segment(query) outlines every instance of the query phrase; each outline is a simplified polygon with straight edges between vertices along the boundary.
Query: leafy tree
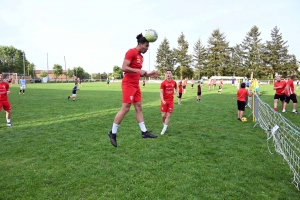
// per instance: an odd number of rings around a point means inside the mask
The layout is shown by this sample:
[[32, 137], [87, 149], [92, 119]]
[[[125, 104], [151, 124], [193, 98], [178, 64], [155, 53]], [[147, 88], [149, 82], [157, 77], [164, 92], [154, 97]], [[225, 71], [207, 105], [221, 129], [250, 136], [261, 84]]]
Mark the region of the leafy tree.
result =
[[118, 66], [114, 66], [113, 69], [113, 76], [118, 79], [122, 79], [123, 77], [123, 73], [122, 68]]
[[48, 72], [44, 71], [43, 70], [40, 74], [40, 78], [41, 76], [43, 78], [48, 76]]
[[[5, 72], [12, 72], [22, 74], [24, 73], [23, 62], [23, 51], [17, 49], [12, 46], [0, 46], [0, 71]], [[26, 56], [24, 56], [24, 61], [26, 67], [29, 63], [26, 59]]]
[[228, 62], [229, 64], [230, 56], [229, 58], [230, 53], [227, 49], [229, 44], [230, 43], [226, 41], [226, 37], [223, 32], [222, 34], [219, 29], [215, 29], [209, 38], [208, 41], [208, 52], [207, 57], [208, 63], [205, 69], [207, 72], [208, 76], [215, 75], [225, 75], [226, 73], [226, 67], [228, 67]]
[[193, 56], [194, 65], [196, 74], [198, 75], [198, 79], [200, 79], [201, 71], [203, 71], [207, 63], [206, 58], [207, 53], [204, 45], [202, 45], [200, 38], [195, 44], [193, 48], [194, 50], [192, 57]]
[[57, 78], [58, 77], [63, 73], [63, 71], [62, 66], [58, 64], [54, 64], [53, 69], [52, 71], [55, 76], [55, 81]]
[[270, 41], [266, 41], [266, 43], [264, 49], [263, 59], [265, 66], [265, 68], [269, 69], [269, 72], [271, 76], [270, 78], [273, 79], [273, 75], [276, 73], [281, 74], [287, 74], [287, 71], [294, 71], [293, 67], [291, 68], [287, 68], [288, 63], [292, 63], [289, 61], [293, 60], [288, 53], [288, 46], [286, 45], [287, 41], [282, 40], [282, 35], [283, 34], [279, 33], [280, 29], [278, 29], [276, 25], [271, 32], [271, 36], [272, 40]]
[[83, 68], [79, 66], [78, 67], [74, 67], [73, 69], [74, 75], [78, 78], [83, 79], [84, 75], [84, 71], [85, 72]]
[[31, 77], [35, 77], [35, 67], [34, 63], [29, 63], [27, 66], [27, 75], [31, 75]]
[[156, 59], [156, 63], [155, 67], [160, 74], [165, 74], [168, 68], [169, 69], [174, 70], [174, 65], [176, 61], [176, 56], [175, 56], [173, 51], [171, 51], [170, 47], [169, 42], [165, 37], [164, 39], [157, 50]]
[[66, 74], [68, 78], [72, 78], [74, 74], [73, 70], [72, 70], [68, 68], [66, 72]]
[[[177, 49], [174, 49], [174, 55], [175, 55], [177, 59], [176, 62], [179, 63], [179, 69], [180, 70], [176, 69], [176, 75], [182, 77], [180, 78], [187, 77], [193, 77], [193, 70], [186, 70], [186, 68], [190, 68], [191, 66], [192, 60], [192, 56], [190, 55], [188, 55], [188, 51], [189, 43], [185, 40], [185, 36], [182, 32], [177, 41], [178, 42], [178, 46]], [[184, 70], [185, 72], [189, 72], [188, 74], [184, 74]]]
[[261, 34], [258, 27], [257, 26], [253, 26], [246, 36], [242, 43], [243, 53], [244, 51], [244, 57], [245, 67], [249, 69], [254, 75], [254, 77], [260, 77], [264, 75], [268, 74], [268, 70], [265, 69], [267, 68], [262, 68], [263, 62], [262, 64], [263, 58], [263, 44], [261, 43], [261, 39], [259, 38]]
[[83, 75], [82, 79], [90, 79], [91, 77], [91, 76], [88, 72], [84, 72]]
[[100, 74], [100, 79], [103, 79], [101, 80], [106, 79], [107, 79], [108, 76], [106, 72], [104, 72]]

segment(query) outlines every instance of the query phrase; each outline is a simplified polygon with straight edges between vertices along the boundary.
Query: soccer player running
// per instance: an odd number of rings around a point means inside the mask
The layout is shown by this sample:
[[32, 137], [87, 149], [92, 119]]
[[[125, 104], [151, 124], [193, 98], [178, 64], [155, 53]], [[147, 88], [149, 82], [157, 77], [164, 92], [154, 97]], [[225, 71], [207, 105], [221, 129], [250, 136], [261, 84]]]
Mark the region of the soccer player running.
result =
[[73, 101], [77, 100], [76, 99], [77, 93], [76, 95], [77, 90], [81, 90], [78, 88], [78, 82], [76, 82], [75, 85], [72, 90], [72, 96], [68, 96], [68, 99], [73, 98]]
[[237, 102], [238, 112], [238, 116], [237, 120], [241, 121], [241, 119], [242, 119], [246, 104], [246, 97], [249, 96], [249, 97], [253, 95], [249, 93], [248, 90], [245, 89], [246, 85], [245, 83], [241, 83], [240, 89], [237, 92]]
[[178, 99], [178, 104], [181, 105], [181, 101], [182, 95], [183, 90], [182, 81], [179, 81], [178, 88], [178, 97], [177, 95]]
[[282, 103], [282, 110], [283, 108], [283, 107], [285, 99], [285, 93], [286, 83], [285, 81], [281, 81], [281, 77], [277, 75], [276, 80], [274, 83], [274, 90], [276, 90], [274, 97], [274, 110], [277, 111], [278, 100], [280, 100]]
[[0, 76], [0, 111], [2, 110], [2, 106], [6, 112], [6, 118], [7, 122], [6, 125], [9, 126], [13, 126], [13, 125], [10, 120], [11, 116], [11, 106], [9, 101], [8, 98], [7, 94], [10, 94], [9, 85], [9, 84], [3, 81], [3, 77], [1, 73]]
[[191, 81], [191, 89], [193, 89], [194, 83], [194, 78], [192, 78]]
[[108, 132], [108, 136], [110, 137], [110, 141], [113, 146], [117, 148], [117, 143], [116, 136], [118, 128], [123, 119], [130, 109], [131, 105], [133, 104], [136, 114], [136, 119], [138, 123], [141, 130], [142, 134], [141, 133], [142, 138], [154, 138], [158, 137], [147, 130], [144, 121], [142, 110], [142, 106], [141, 102], [142, 102], [141, 92], [139, 84], [140, 76], [156, 78], [159, 75], [155, 72], [148, 73], [144, 70], [142, 70], [143, 58], [142, 54], [146, 53], [149, 47], [149, 43], [143, 35], [139, 34], [136, 38], [138, 43], [136, 47], [128, 50], [125, 56], [122, 67], [122, 71], [125, 72], [124, 77], [122, 81], [122, 106], [120, 110], [116, 115], [112, 126], [112, 130]]
[[177, 89], [177, 83], [173, 80], [172, 79], [172, 74], [171, 70], [167, 70], [166, 75], [167, 79], [162, 82], [160, 88], [161, 108], [162, 116], [163, 128], [161, 132], [161, 136], [162, 134], [163, 136], [167, 129], [171, 114], [173, 112], [174, 104], [174, 90], [176, 91], [176, 95], [179, 96]]
[[286, 111], [286, 106], [289, 102], [291, 99], [293, 102], [293, 106], [292, 113], [297, 114], [298, 114], [296, 108], [297, 104], [297, 100], [296, 93], [294, 91], [294, 82], [296, 78], [295, 74], [294, 76], [293, 74], [286, 84], [285, 93], [286, 94], [285, 101], [283, 105], [283, 109], [282, 112], [285, 113]]
[[197, 92], [197, 97], [196, 101], [199, 102], [201, 102], [201, 83], [202, 82], [198, 81]]
[[26, 85], [27, 87], [26, 80], [24, 78], [24, 76], [22, 76], [19, 82], [20, 84], [20, 90], [19, 94], [21, 94], [21, 91], [23, 95], [25, 93]]

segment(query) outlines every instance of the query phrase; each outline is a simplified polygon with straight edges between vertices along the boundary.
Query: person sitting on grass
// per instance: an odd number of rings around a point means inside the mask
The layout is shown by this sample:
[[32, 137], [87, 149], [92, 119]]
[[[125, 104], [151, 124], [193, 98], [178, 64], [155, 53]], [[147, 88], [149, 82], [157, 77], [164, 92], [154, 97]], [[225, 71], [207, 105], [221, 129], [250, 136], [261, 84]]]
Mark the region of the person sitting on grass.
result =
[[237, 92], [237, 102], [238, 112], [238, 116], [237, 120], [241, 121], [241, 119], [242, 119], [246, 104], [246, 97], [249, 96], [249, 97], [253, 95], [252, 94], [248, 92], [249, 91], [245, 89], [246, 85], [245, 83], [241, 83], [240, 89]]

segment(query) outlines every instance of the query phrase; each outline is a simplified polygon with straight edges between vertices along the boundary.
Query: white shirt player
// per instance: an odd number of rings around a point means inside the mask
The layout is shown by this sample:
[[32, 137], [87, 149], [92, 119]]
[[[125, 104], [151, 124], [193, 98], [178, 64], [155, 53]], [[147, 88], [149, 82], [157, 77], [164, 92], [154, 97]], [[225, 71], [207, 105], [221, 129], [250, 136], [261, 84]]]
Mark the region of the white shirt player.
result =
[[26, 88], [26, 80], [24, 79], [20, 79], [20, 90], [25, 90]]

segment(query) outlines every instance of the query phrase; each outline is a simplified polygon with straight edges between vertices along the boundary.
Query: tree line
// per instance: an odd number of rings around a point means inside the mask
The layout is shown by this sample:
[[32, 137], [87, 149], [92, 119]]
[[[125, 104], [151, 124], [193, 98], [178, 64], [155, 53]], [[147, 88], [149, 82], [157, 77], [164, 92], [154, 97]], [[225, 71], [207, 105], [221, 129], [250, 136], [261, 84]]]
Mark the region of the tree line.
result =
[[271, 40], [267, 41], [263, 43], [260, 37], [261, 33], [257, 26], [253, 26], [249, 32], [247, 32], [245, 38], [240, 44], [230, 47], [225, 35], [218, 29], [214, 30], [207, 41], [206, 47], [199, 38], [194, 45], [192, 54], [188, 54], [189, 44], [185, 38], [185, 34], [181, 33], [177, 41], [179, 47], [171, 49], [170, 44], [167, 38], [162, 41], [157, 50], [155, 69], [161, 74], [165, 73], [167, 69], [171, 69], [177, 77], [199, 78], [205, 75], [209, 77], [214, 75], [221, 76], [241, 76], [250, 77], [251, 73], [258, 78], [273, 79], [275, 74], [278, 74], [286, 77], [293, 74], [298, 74], [299, 63], [296, 59], [295, 55], [289, 54], [288, 49], [287, 41], [284, 41], [280, 32], [280, 30], [276, 25], [271, 31]]

